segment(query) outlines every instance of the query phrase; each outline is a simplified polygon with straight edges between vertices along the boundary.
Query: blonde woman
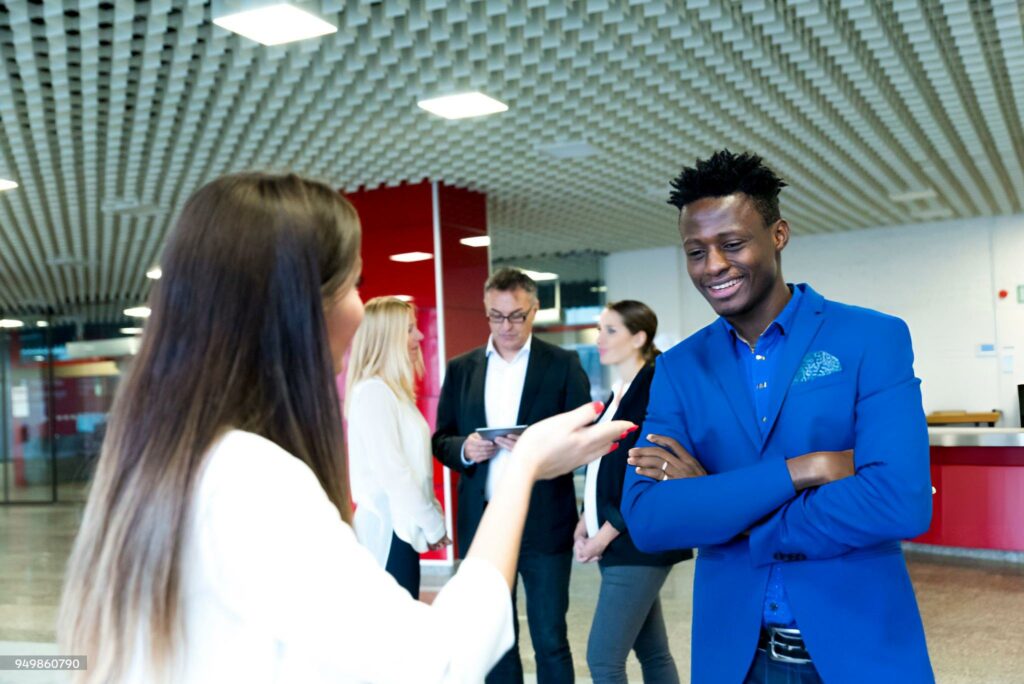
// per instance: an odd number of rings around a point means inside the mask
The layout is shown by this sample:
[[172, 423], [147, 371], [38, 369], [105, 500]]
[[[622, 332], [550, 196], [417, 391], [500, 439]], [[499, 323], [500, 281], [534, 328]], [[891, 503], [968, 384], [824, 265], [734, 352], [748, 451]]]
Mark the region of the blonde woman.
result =
[[420, 343], [423, 337], [417, 327], [414, 307], [394, 297], [379, 297], [367, 301], [363, 321], [355, 336], [347, 371], [346, 414], [348, 422], [349, 466], [353, 500], [356, 505], [354, 527], [361, 543], [368, 548], [382, 566], [415, 598], [419, 597], [420, 571], [418, 554], [450, 544], [441, 507], [434, 496], [429, 426], [416, 406], [415, 381], [424, 372]]
[[601, 409], [590, 404], [533, 425], [519, 440], [513, 461], [458, 572], [429, 606], [412, 599], [357, 541], [350, 526], [351, 506], [335, 377], [364, 312], [358, 295], [360, 231], [356, 210], [333, 188], [292, 175], [238, 174], [216, 179], [189, 197], [161, 258], [163, 276], [150, 295], [152, 313], [132, 369], [119, 388], [66, 578], [58, 621], [60, 652], [87, 655], [88, 670], [74, 672], [75, 682], [102, 683], [300, 682], [307, 684], [334, 682], [479, 682], [513, 642], [511, 591], [531, 491], [536, 481], [551, 479], [599, 456], [633, 425], [624, 421], [589, 427]]

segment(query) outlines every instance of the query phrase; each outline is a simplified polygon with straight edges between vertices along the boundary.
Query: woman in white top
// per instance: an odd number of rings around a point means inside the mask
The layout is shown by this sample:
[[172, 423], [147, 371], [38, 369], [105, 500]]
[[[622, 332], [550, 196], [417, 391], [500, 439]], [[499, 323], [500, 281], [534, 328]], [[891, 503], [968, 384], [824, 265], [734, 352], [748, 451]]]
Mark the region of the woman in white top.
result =
[[58, 624], [61, 652], [86, 655], [89, 669], [73, 673], [80, 682], [478, 682], [513, 641], [510, 590], [532, 483], [555, 476], [603, 454], [631, 424], [625, 421], [587, 428], [599, 412], [591, 404], [537, 424], [520, 437], [514, 466], [505, 477], [458, 572], [430, 606], [413, 600], [357, 541], [349, 525], [351, 511], [335, 377], [363, 313], [356, 286], [360, 273], [358, 217], [351, 205], [333, 188], [291, 175], [240, 174], [219, 178], [197, 191], [186, 204], [162, 255], [163, 278], [154, 285], [142, 346], [119, 391], [67, 573]]
[[346, 408], [350, 482], [355, 510], [353, 526], [360, 541], [386, 570], [415, 598], [419, 597], [420, 574], [419, 553], [449, 545], [443, 512], [434, 494], [433, 473], [429, 426], [416, 406], [415, 381], [424, 372], [420, 341], [424, 338], [418, 329], [413, 306], [394, 297], [377, 297], [366, 302], [363, 321], [355, 335], [347, 368], [345, 404]]

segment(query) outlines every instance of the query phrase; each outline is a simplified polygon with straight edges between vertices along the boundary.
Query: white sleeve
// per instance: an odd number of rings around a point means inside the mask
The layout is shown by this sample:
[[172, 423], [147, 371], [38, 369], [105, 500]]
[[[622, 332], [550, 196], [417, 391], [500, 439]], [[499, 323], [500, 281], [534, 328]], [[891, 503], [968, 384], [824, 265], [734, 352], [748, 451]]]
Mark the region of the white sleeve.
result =
[[392, 526], [399, 537], [408, 542], [419, 552], [426, 552], [428, 543], [436, 542], [446, 534], [445, 520], [438, 503], [432, 495], [426, 496], [424, 485], [411, 468], [400, 438], [402, 430], [398, 400], [394, 393], [381, 382], [369, 382], [359, 386], [358, 394], [352, 397], [348, 418], [350, 434], [359, 434], [359, 439], [351, 441], [353, 449], [367, 449], [372, 453], [352, 453], [349, 457], [371, 461], [375, 479], [386, 492]]
[[269, 468], [265, 459], [246, 454], [216, 480], [219, 486], [207, 492], [199, 521], [201, 558], [217, 597], [254, 629], [264, 630], [326, 678], [387, 683], [425, 682], [461, 683], [480, 682], [513, 642], [511, 596], [499, 571], [485, 560], [466, 561], [430, 606], [412, 599], [357, 541], [350, 527], [343, 522], [311, 471], [296, 459], [280, 451]]

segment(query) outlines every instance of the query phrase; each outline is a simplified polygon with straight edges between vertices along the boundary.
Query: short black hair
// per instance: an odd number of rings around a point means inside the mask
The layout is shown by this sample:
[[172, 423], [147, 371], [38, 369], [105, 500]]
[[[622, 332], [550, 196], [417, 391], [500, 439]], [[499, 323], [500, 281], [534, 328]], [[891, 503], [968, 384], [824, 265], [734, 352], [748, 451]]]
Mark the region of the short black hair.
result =
[[492, 290], [507, 292], [521, 289], [533, 298], [537, 298], [537, 286], [535, 281], [528, 275], [520, 269], [509, 267], [502, 267], [490, 275], [485, 283], [484, 292]]
[[737, 155], [724, 148], [704, 160], [697, 160], [694, 167], [684, 167], [680, 175], [670, 183], [674, 190], [670, 196], [669, 203], [681, 210], [690, 203], [708, 197], [724, 197], [738, 192], [746, 195], [752, 200], [766, 227], [781, 219], [778, 197], [780, 190], [788, 185], [764, 164], [761, 157], [747, 152]]

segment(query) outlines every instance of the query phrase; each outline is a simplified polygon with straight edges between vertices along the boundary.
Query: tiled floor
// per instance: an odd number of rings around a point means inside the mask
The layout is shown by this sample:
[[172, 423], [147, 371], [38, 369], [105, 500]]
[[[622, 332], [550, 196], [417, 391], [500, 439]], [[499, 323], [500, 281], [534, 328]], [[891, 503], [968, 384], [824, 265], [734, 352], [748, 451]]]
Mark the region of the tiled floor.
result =
[[[910, 567], [927, 632], [931, 656], [938, 680], [943, 684], [1021, 684], [1024, 680], [1024, 564], [957, 559], [910, 553]], [[81, 509], [78, 505], [0, 507], [0, 654], [18, 653], [21, 648], [52, 649], [55, 617], [64, 565], [76, 530]], [[672, 649], [685, 682], [689, 665], [690, 603], [693, 563], [682, 563], [672, 572], [662, 594]], [[579, 682], [588, 682], [585, 660], [586, 640], [599, 586], [597, 566], [575, 566], [571, 585], [570, 636]], [[0, 682], [62, 682], [66, 679], [52, 676], [0, 672]], [[527, 671], [533, 670], [528, 630], [524, 629], [523, 660]], [[632, 658], [629, 667], [631, 681], [641, 682], [638, 664]], [[438, 583], [443, 578], [427, 578], [426, 584]]]

